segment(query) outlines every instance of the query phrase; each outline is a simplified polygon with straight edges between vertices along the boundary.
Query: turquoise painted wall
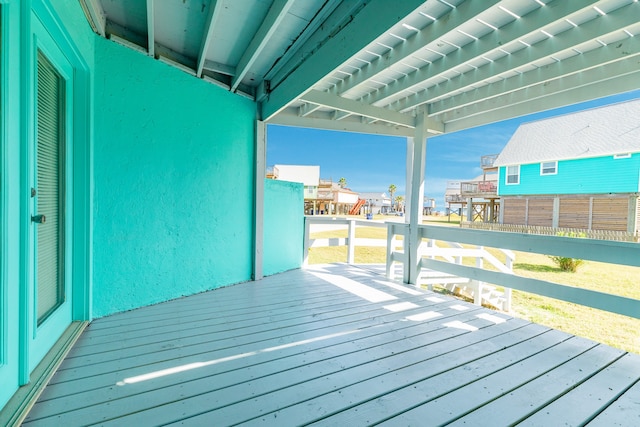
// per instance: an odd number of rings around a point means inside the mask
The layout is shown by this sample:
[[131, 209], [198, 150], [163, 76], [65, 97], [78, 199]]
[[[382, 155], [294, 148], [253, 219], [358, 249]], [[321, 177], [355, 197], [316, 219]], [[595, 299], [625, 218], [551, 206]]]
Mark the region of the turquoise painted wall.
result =
[[501, 167], [499, 173], [499, 185], [498, 194], [503, 196], [514, 195], [523, 195], [578, 194], [634, 193], [639, 191], [640, 169], [640, 153], [635, 153], [628, 159], [615, 159], [611, 156], [570, 160], [558, 162], [558, 174], [552, 175], [540, 176], [540, 163], [521, 165], [520, 170], [520, 185], [505, 185], [506, 177], [506, 167]]
[[93, 316], [97, 317], [251, 279], [253, 250], [254, 134], [256, 110], [253, 102], [195, 78], [167, 65], [103, 39], [96, 39], [95, 77], [94, 204], [94, 233]]
[[304, 217], [303, 213], [304, 199], [304, 188], [302, 184], [284, 181], [265, 180], [264, 217], [264, 229], [263, 270], [264, 276], [302, 267], [304, 230]]

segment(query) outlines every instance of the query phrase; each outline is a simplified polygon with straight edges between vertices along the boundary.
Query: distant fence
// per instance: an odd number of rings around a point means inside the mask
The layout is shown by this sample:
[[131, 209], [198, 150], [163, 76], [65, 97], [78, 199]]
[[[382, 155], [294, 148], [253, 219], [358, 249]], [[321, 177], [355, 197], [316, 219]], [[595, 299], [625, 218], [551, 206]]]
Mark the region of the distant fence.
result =
[[630, 242], [640, 242], [640, 234], [627, 232], [607, 230], [591, 230], [575, 228], [560, 228], [537, 226], [510, 224], [504, 224], [464, 221], [460, 223], [461, 228], [519, 233], [556, 236], [561, 235], [571, 236], [574, 235], [590, 239]]

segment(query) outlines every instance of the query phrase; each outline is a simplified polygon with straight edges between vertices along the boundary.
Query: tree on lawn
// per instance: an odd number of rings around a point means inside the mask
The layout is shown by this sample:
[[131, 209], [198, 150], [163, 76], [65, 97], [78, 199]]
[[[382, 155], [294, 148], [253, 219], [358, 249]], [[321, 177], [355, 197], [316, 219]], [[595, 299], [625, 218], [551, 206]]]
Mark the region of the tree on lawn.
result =
[[404, 197], [402, 196], [396, 196], [395, 200], [396, 204], [396, 210], [399, 211], [403, 211], [404, 199]]
[[388, 191], [390, 195], [391, 204], [391, 206], [393, 210], [394, 194], [397, 189], [395, 185], [396, 184], [391, 184], [388, 189]]

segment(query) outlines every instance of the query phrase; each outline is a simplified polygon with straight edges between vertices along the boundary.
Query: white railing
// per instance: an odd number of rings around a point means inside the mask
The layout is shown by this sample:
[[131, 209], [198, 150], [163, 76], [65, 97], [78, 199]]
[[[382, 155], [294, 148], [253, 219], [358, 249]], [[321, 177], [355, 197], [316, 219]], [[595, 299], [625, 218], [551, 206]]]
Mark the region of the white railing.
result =
[[[443, 241], [452, 241], [463, 244], [492, 247], [534, 253], [582, 259], [614, 264], [640, 267], [640, 246], [636, 243], [607, 241], [590, 239], [501, 232], [419, 225], [419, 238]], [[640, 319], [640, 300], [551, 282], [543, 280], [517, 276], [500, 268], [495, 271], [484, 269], [478, 264], [474, 267], [437, 259], [433, 257], [419, 257], [416, 267], [421, 270], [426, 269], [515, 289], [632, 317]], [[406, 249], [401, 257], [390, 251], [387, 263], [403, 262], [405, 272], [411, 267], [406, 265]]]
[[[365, 220], [342, 218], [328, 218], [305, 216], [305, 223], [303, 266], [308, 266], [308, 257], [310, 248], [343, 246], [347, 246], [347, 257], [346, 262], [350, 264], [354, 263], [356, 246], [377, 247], [397, 248], [398, 243], [394, 239], [390, 240], [371, 238], [356, 238], [356, 227], [372, 227], [385, 229], [388, 226], [384, 223], [371, 220]], [[310, 238], [311, 232], [322, 231], [322, 229], [327, 230], [347, 230], [347, 237], [321, 238]]]

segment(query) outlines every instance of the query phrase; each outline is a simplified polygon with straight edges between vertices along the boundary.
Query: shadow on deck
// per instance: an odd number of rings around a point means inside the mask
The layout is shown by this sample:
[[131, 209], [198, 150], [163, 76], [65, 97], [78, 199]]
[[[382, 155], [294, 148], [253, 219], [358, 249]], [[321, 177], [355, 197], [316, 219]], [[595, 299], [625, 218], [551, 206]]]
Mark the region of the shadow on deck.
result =
[[212, 425], [252, 424], [295, 425], [314, 423], [321, 425], [438, 425], [446, 423], [473, 425], [505, 425], [522, 422], [526, 425], [575, 425], [590, 422], [594, 425], [640, 425], [640, 357], [616, 349], [443, 296], [390, 282], [374, 271], [338, 264], [292, 271], [247, 284], [236, 285], [100, 319], [86, 329], [25, 420], [25, 425]]

